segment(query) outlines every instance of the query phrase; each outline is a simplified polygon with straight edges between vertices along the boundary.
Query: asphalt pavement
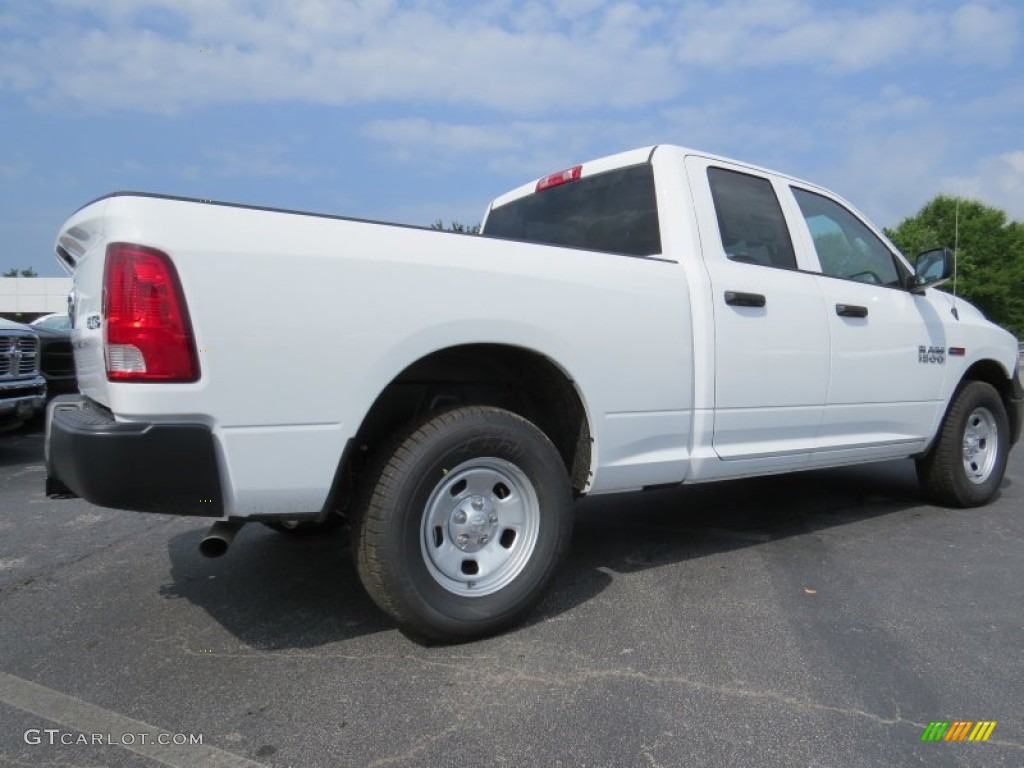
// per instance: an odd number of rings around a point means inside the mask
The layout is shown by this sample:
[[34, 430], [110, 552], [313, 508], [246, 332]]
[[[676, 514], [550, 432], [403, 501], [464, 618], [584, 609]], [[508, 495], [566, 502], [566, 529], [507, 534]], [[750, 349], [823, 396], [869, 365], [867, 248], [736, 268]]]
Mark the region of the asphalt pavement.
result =
[[[680, 766], [1023, 766], [1024, 762], [1024, 447], [1014, 450], [1002, 492], [992, 505], [975, 511], [934, 508], [921, 501], [909, 461], [594, 499], [577, 503], [575, 543], [555, 585], [529, 623], [501, 636], [456, 647], [423, 647], [402, 635], [359, 587], [343, 530], [320, 538], [292, 538], [257, 525], [245, 526], [225, 558], [203, 559], [196, 548], [207, 526], [202, 520], [100, 509], [80, 500], [50, 501], [43, 494], [42, 435], [25, 432], [0, 437], [0, 766], [43, 766], [473, 766], [671, 767]], [[988, 742], [921, 742], [931, 721], [996, 721]]]

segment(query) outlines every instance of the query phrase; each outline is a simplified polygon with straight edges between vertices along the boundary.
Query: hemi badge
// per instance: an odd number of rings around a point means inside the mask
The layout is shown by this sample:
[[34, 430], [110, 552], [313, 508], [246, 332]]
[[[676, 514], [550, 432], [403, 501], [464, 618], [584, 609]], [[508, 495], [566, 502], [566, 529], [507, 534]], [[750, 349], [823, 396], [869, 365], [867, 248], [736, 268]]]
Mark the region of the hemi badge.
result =
[[952, 356], [965, 356], [966, 349], [962, 347], [948, 347], [948, 354]]

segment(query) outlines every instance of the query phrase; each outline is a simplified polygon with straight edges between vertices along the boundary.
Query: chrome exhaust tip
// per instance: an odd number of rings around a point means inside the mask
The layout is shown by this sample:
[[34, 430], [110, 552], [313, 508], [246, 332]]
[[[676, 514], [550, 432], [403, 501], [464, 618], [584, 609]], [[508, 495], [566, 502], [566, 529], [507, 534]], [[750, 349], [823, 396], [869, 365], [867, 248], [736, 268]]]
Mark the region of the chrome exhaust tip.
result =
[[199, 551], [202, 556], [212, 558], [223, 556], [229, 549], [238, 530], [242, 527], [243, 523], [231, 521], [219, 521], [214, 523], [199, 544]]

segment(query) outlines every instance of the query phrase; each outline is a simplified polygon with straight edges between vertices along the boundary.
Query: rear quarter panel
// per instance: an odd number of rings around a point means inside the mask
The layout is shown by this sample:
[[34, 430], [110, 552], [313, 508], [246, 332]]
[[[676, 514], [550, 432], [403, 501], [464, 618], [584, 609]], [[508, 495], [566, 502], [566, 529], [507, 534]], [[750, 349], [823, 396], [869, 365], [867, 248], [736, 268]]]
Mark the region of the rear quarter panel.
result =
[[[680, 480], [685, 471], [692, 392], [690, 319], [685, 276], [678, 264], [357, 221], [168, 199], [124, 196], [102, 201], [103, 242], [124, 241], [155, 247], [171, 255], [182, 282], [199, 351], [202, 377], [194, 384], [110, 384], [94, 373], [82, 389], [126, 420], [201, 420], [215, 431], [228, 488], [225, 504], [229, 515], [311, 512], [321, 509], [344, 446], [381, 390], [405, 367], [431, 352], [463, 343], [502, 343], [535, 350], [549, 357], [575, 381], [584, 401], [595, 438], [592, 490], [610, 490]], [[80, 317], [96, 308], [102, 276], [102, 253], [90, 252], [76, 275]], [[87, 367], [102, 372], [101, 331], [75, 330]]]

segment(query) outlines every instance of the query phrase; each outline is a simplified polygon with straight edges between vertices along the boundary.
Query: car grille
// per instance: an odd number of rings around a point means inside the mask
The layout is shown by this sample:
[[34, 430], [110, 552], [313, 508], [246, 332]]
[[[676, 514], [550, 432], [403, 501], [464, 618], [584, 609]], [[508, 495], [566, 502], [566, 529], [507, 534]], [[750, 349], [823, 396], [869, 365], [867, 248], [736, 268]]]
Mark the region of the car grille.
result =
[[36, 338], [27, 336], [17, 335], [13, 336], [0, 336], [0, 379], [8, 380], [23, 377], [30, 377], [36, 375], [39, 361], [38, 348], [38, 342]]

